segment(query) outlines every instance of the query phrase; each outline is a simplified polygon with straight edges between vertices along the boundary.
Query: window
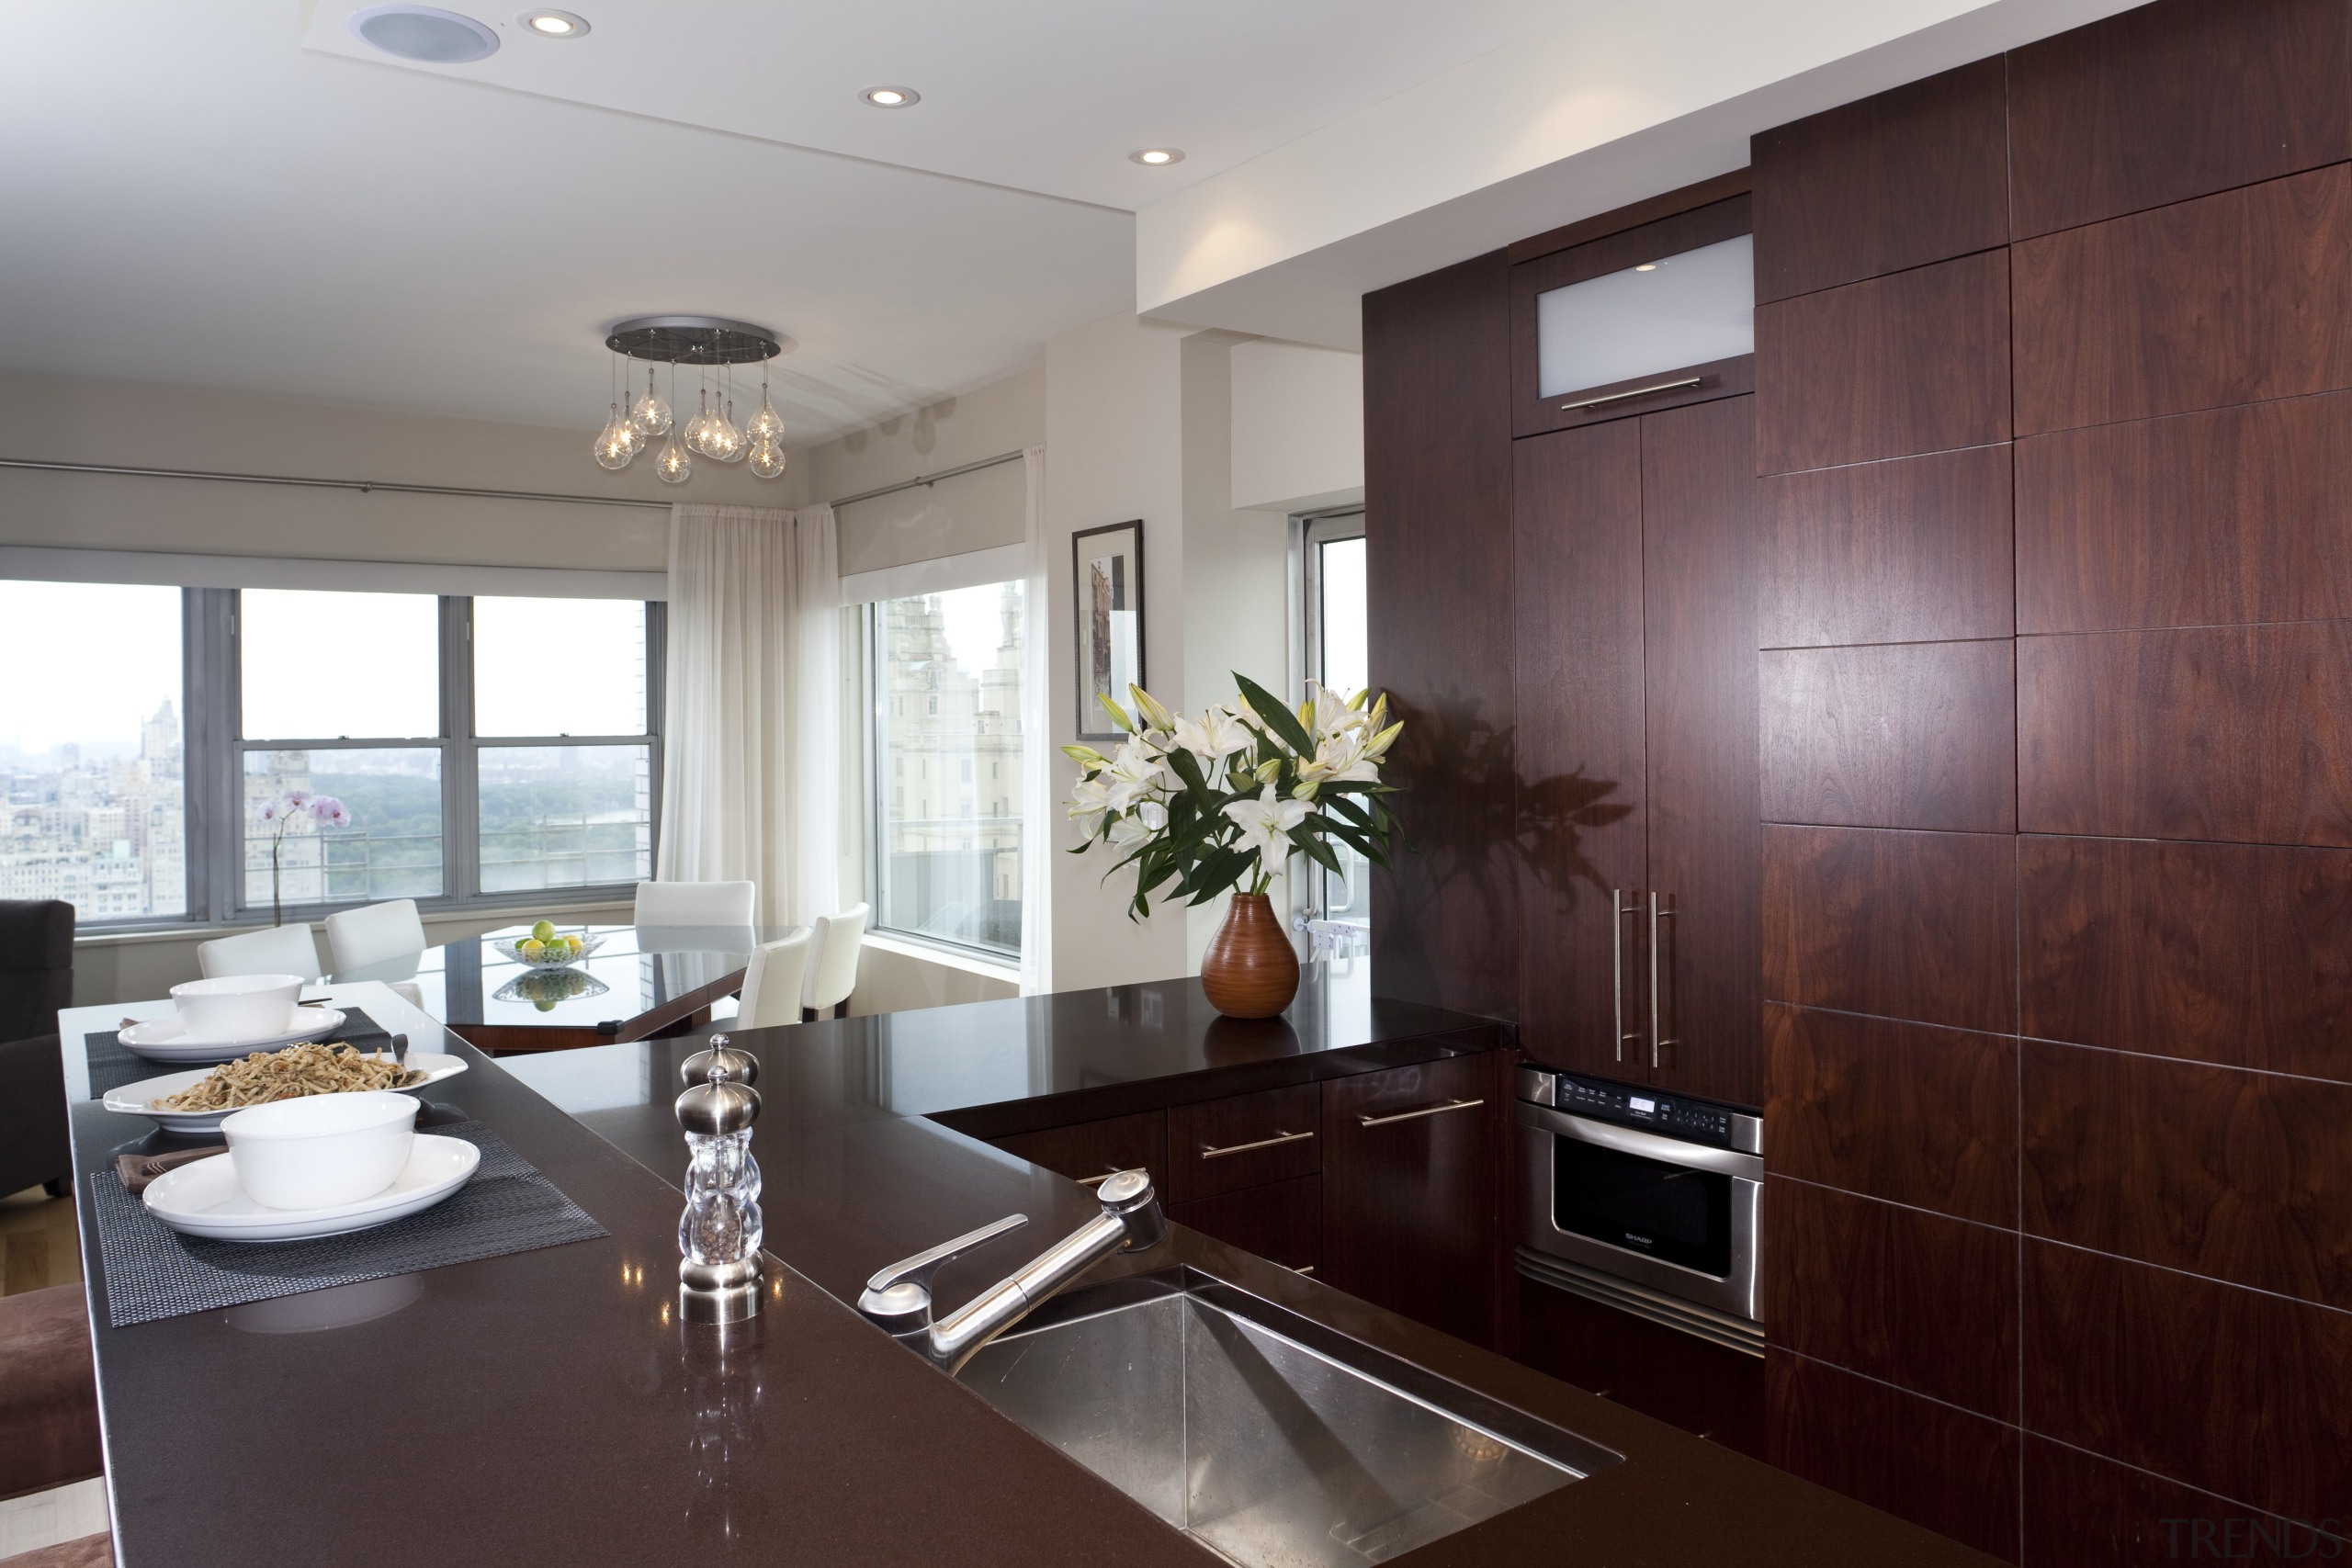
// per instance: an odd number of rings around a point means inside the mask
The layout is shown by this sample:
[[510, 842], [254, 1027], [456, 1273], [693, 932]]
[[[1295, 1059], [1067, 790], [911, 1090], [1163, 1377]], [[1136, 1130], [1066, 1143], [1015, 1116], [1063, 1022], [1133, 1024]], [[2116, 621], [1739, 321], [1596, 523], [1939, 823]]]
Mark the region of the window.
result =
[[10, 672], [0, 691], [0, 787], [5, 787], [5, 818], [0, 818], [0, 899], [64, 899], [85, 924], [179, 917], [187, 909], [187, 871], [182, 593], [178, 589], [131, 585], [0, 581], [0, 669]]
[[481, 886], [485, 893], [624, 884], [650, 876], [652, 848], [653, 751], [650, 742], [647, 607], [635, 602], [482, 597], [472, 601], [473, 692], [478, 844]]
[[[1369, 684], [1365, 543], [1362, 513], [1308, 520], [1303, 530], [1306, 649], [1306, 674], [1329, 690], [1351, 694]], [[1306, 900], [1308, 918], [1370, 927], [1370, 865], [1359, 853], [1334, 840], [1330, 846], [1340, 863], [1341, 871], [1316, 870]]]
[[[247, 921], [277, 899], [289, 914], [404, 896], [458, 907], [527, 891], [628, 886], [650, 874], [659, 769], [660, 606], [627, 602], [295, 590], [230, 591], [0, 581], [0, 667], [51, 671], [51, 678], [0, 687], [0, 779], [8, 806], [0, 843], [0, 897], [67, 897], [84, 922]], [[341, 802], [335, 817], [277, 809], [295, 791]], [[77, 649], [71, 664], [56, 669], [58, 648]]]
[[[1001, 800], [986, 816], [978, 813], [972, 784], [984, 760], [995, 777], [1008, 762], [1017, 778], [1023, 751], [1021, 670], [1025, 626], [1024, 585], [1013, 581], [881, 602], [868, 607], [874, 779], [904, 777], [906, 758], [915, 759], [916, 790], [894, 787], [875, 807], [873, 886], [877, 926], [1001, 955], [1018, 955], [1020, 942], [1022, 821]], [[926, 700], [910, 705], [903, 698], [918, 691]]]

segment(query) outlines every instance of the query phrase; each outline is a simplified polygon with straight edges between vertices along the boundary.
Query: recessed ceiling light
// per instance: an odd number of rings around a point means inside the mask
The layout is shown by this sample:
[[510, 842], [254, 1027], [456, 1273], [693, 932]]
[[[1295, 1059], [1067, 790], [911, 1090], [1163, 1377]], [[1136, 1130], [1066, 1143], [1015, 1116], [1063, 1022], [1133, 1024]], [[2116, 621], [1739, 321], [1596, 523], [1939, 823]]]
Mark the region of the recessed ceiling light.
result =
[[376, 50], [405, 60], [447, 64], [472, 62], [496, 52], [500, 41], [495, 30], [476, 19], [451, 11], [420, 5], [383, 5], [366, 7], [351, 15], [347, 25], [354, 35]]
[[863, 90], [859, 96], [863, 101], [874, 107], [891, 108], [910, 107], [921, 101], [921, 95], [912, 88], [892, 85], [877, 85]]
[[1637, 264], [1634, 270], [1645, 273], [1657, 271], [1659, 264], [1652, 263]]
[[521, 25], [534, 33], [548, 38], [565, 39], [581, 37], [592, 30], [584, 17], [567, 11], [549, 9], [537, 9], [526, 13], [519, 18]]
[[1186, 157], [1182, 151], [1170, 148], [1151, 148], [1137, 151], [1129, 154], [1131, 161], [1149, 166], [1162, 166], [1181, 162]]

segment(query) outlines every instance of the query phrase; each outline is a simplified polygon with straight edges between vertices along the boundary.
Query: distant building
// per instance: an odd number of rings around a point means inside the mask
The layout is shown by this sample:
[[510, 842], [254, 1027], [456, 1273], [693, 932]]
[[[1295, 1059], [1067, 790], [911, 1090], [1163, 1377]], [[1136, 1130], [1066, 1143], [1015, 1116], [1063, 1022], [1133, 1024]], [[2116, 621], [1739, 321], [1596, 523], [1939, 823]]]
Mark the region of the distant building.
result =
[[1020, 693], [1025, 620], [1020, 582], [1000, 587], [998, 646], [987, 668], [967, 671], [953, 653], [937, 594], [891, 601], [885, 605], [881, 704], [888, 808], [884, 849], [889, 918], [947, 939], [1016, 949], [1019, 938], [1023, 739]]

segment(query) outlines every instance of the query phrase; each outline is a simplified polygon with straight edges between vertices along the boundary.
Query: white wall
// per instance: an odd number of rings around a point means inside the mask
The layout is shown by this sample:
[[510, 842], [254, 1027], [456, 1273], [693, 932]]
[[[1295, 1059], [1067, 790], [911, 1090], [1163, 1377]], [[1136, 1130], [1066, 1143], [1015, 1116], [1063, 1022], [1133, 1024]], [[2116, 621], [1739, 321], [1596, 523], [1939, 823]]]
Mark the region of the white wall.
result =
[[[1049, 559], [1047, 646], [1052, 649], [1050, 708], [1055, 745], [1075, 741], [1077, 686], [1070, 656], [1074, 626], [1070, 535], [1081, 529], [1142, 518], [1145, 686], [1172, 707], [1188, 703], [1184, 670], [1185, 577], [1182, 329], [1124, 315], [1105, 319], [1050, 340], [1046, 348], [1046, 521]], [[1186, 924], [1182, 909], [1158, 908], [1147, 923], [1129, 922], [1125, 876], [1102, 882], [1109, 860], [1100, 852], [1054, 856], [1052, 971], [1056, 988], [1065, 990], [1176, 976], [1187, 972]], [[1057, 754], [1054, 759], [1055, 799], [1066, 799], [1076, 779], [1075, 767]], [[1073, 829], [1058, 815], [1051, 826], [1057, 848], [1074, 842]]]
[[1046, 370], [1041, 366], [815, 446], [794, 459], [805, 474], [810, 502], [827, 502], [1038, 444], [1045, 439], [1046, 424]]
[[1238, 341], [1231, 349], [1231, 506], [1291, 513], [1363, 502], [1364, 477], [1362, 356], [1357, 354], [1267, 339]]
[[390, 412], [140, 383], [18, 375], [0, 378], [0, 457], [206, 472], [422, 484], [638, 500], [653, 504], [628, 507], [0, 468], [0, 545], [333, 559], [650, 571], [666, 568], [668, 503], [679, 500], [779, 507], [799, 505], [806, 490], [797, 464], [776, 481], [762, 481], [743, 468], [697, 461], [695, 476], [681, 487], [662, 485], [645, 454], [619, 474], [600, 469], [589, 453], [593, 431]]

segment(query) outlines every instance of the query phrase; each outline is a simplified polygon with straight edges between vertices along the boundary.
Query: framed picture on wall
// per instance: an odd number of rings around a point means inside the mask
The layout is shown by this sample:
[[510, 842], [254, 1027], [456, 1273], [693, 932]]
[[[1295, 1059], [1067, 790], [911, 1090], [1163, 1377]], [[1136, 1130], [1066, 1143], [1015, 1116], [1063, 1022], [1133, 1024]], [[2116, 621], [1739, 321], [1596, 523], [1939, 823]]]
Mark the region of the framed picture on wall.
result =
[[1105, 696], [1131, 711], [1130, 685], [1147, 685], [1143, 658], [1144, 639], [1142, 520], [1136, 520], [1079, 531], [1073, 536], [1076, 639], [1077, 733], [1082, 741], [1119, 740], [1125, 736], [1099, 700]]

